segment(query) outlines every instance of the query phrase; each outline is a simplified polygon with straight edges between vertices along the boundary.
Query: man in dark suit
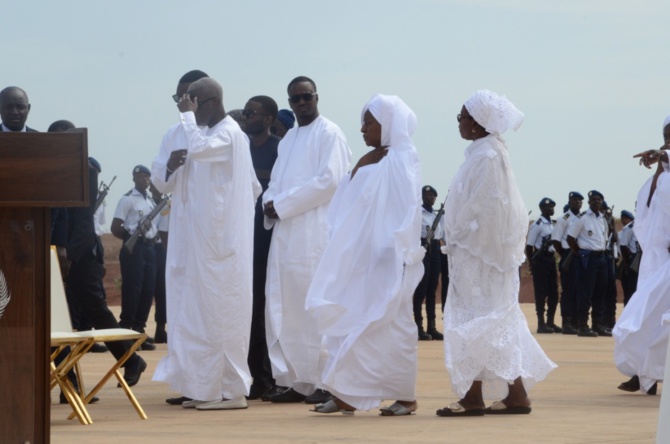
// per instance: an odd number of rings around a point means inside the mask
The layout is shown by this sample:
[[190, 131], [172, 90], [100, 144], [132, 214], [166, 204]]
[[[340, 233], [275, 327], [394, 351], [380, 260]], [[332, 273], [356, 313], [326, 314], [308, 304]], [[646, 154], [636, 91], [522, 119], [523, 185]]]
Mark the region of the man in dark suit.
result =
[[19, 87], [11, 86], [3, 89], [0, 93], [0, 116], [2, 123], [0, 126], [0, 131], [6, 132], [9, 131], [17, 131], [21, 132], [30, 131], [35, 131], [25, 125], [29, 112], [31, 107], [26, 92]]

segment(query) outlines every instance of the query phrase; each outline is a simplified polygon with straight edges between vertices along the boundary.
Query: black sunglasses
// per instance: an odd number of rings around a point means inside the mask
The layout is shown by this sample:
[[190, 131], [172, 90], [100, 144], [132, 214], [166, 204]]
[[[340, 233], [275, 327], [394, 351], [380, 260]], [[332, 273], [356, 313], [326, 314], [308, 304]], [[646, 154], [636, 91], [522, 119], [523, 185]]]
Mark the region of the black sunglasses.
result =
[[257, 114], [263, 116], [268, 116], [269, 114], [262, 113], [255, 110], [246, 110], [248, 111], [243, 111], [242, 114], [244, 117], [248, 119], [251, 118]]
[[474, 119], [473, 117], [468, 115], [468, 116], [460, 114], [457, 114], [457, 121], [460, 122], [463, 118]]
[[313, 100], [313, 98], [317, 96], [317, 93], [306, 93], [304, 94], [300, 94], [291, 96], [288, 98], [289, 102], [295, 104], [299, 103], [301, 99], [305, 101], [305, 102], [309, 102]]

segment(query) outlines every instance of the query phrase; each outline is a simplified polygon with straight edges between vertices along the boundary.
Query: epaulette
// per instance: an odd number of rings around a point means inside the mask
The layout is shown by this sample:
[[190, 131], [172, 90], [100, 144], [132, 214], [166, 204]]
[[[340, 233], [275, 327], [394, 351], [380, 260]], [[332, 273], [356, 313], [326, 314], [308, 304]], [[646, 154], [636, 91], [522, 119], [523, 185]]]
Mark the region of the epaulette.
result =
[[581, 213], [576, 216], [577, 217], [581, 218], [582, 216], [586, 214], [586, 211], [585, 211]]
[[535, 225], [538, 225], [538, 227], [541, 223], [541, 219], [540, 221], [539, 217], [535, 223]]
[[124, 196], [130, 196], [133, 190], [132, 188], [131, 190], [129, 190], [126, 194], [125, 192]]
[[570, 214], [570, 212], [566, 212], [563, 217], [563, 219], [568, 220], [570, 217], [571, 212]]

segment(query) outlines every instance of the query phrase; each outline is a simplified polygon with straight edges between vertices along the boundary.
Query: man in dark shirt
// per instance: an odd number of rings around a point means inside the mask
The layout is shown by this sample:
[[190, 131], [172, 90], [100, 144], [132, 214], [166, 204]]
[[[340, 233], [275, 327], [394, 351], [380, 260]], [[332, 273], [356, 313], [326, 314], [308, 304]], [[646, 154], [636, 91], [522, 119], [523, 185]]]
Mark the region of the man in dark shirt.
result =
[[[253, 281], [253, 308], [248, 363], [254, 380], [248, 398], [253, 399], [263, 396], [264, 400], [276, 392], [275, 385], [270, 366], [265, 329], [265, 290], [267, 263], [272, 231], [265, 229], [263, 225], [264, 217], [262, 205], [262, 196], [259, 196], [256, 205], [254, 228]], [[242, 114], [243, 129], [249, 138], [252, 161], [257, 177], [264, 191], [268, 188], [272, 169], [277, 158], [279, 138], [271, 133], [271, 127], [277, 116], [278, 106], [272, 98], [265, 96], [255, 96], [248, 100]]]

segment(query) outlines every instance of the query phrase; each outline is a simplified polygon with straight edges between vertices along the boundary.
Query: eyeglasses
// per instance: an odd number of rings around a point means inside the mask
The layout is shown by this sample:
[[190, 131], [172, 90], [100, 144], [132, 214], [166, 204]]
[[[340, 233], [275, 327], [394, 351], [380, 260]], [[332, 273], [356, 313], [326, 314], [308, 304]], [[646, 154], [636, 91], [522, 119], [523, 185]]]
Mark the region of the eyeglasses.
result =
[[[179, 103], [180, 99], [181, 99], [182, 95], [178, 94], [175, 94], [171, 96], [176, 103]], [[198, 104], [199, 106], [213, 99], [215, 97], [211, 97], [203, 101], [199, 101]]]
[[464, 118], [466, 118], [474, 120], [475, 119], [471, 116], [467, 115], [457, 114], [457, 121], [459, 122]]
[[310, 102], [314, 99], [313, 98], [317, 96], [317, 93], [307, 93], [303, 94], [300, 94], [292, 96], [289, 97], [289, 102], [295, 104], [300, 103], [301, 99], [305, 101], [306, 102]]
[[215, 98], [216, 97], [211, 97], [207, 99], [202, 101], [198, 101], [198, 105], [199, 107], [206, 103], [207, 102]]
[[242, 114], [245, 118], [249, 119], [256, 115], [257, 114], [263, 116], [268, 116], [269, 114], [262, 113], [255, 110], [245, 110], [247, 111], [243, 111]]

